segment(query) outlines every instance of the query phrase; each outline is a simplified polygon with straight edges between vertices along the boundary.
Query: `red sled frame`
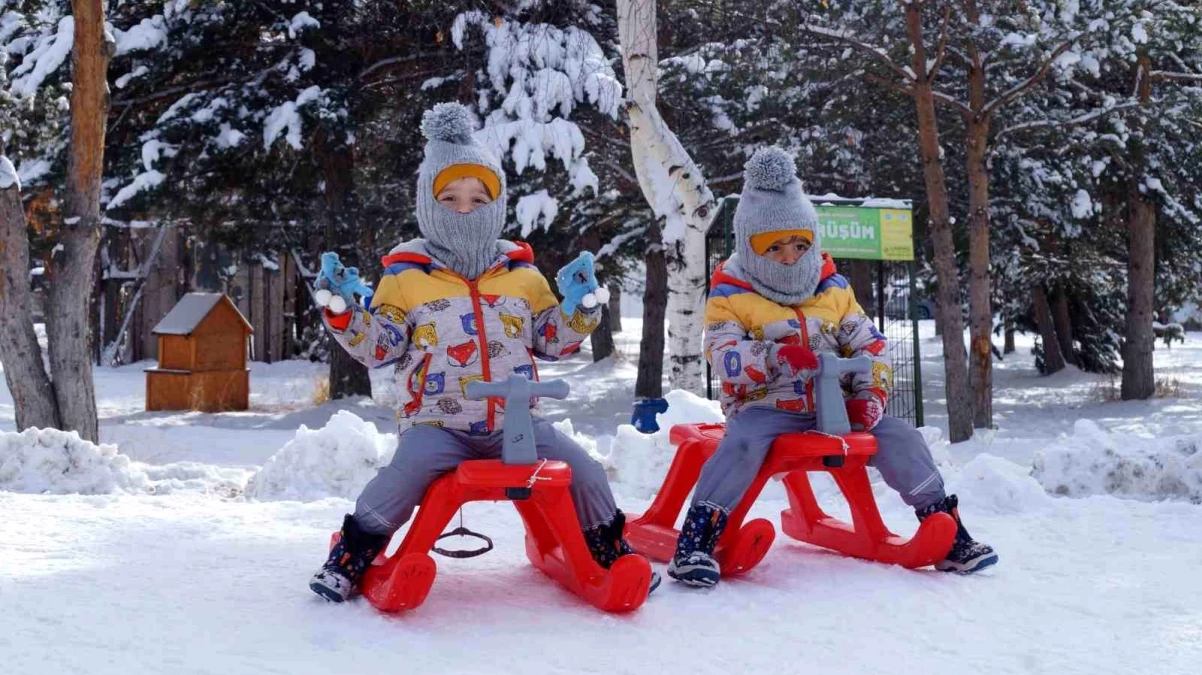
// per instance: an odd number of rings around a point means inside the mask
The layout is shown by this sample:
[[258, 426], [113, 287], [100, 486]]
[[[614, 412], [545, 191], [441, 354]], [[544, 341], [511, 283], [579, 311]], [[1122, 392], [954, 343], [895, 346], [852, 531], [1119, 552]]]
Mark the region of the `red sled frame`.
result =
[[[603, 569], [593, 560], [584, 538], [570, 493], [571, 469], [565, 462], [543, 461], [535, 465], [506, 465], [498, 460], [470, 460], [435, 481], [428, 490], [398, 551], [392, 557], [381, 553], [366, 572], [359, 586], [362, 593], [377, 610], [390, 613], [417, 608], [424, 602], [434, 582], [438, 566], [428, 553], [462, 504], [474, 501], [512, 501], [526, 526], [526, 555], [534, 566], [598, 608], [608, 612], [627, 612], [639, 609], [648, 595], [651, 577], [650, 563], [640, 555], [621, 556], [609, 570]], [[510, 494], [528, 490], [528, 496], [511, 499]], [[338, 541], [339, 533], [333, 534], [331, 546]]]
[[[791, 507], [781, 512], [782, 530], [792, 538], [858, 558], [915, 568], [931, 565], [945, 558], [953, 543], [957, 527], [951, 515], [937, 513], [923, 520], [913, 538], [908, 540], [889, 531], [882, 520], [867, 475], [866, 464], [877, 451], [876, 439], [869, 433], [854, 432], [841, 437], [812, 432], [782, 435], [776, 439], [758, 474], [736, 508], [729, 515], [725, 531], [715, 551], [724, 577], [747, 573], [762, 561], [776, 536], [771, 521], [759, 518], [743, 524], [744, 519], [769, 478], [781, 473]], [[726, 430], [723, 424], [674, 425], [669, 438], [679, 448], [653, 504], [642, 516], [627, 521], [626, 537], [633, 548], [653, 560], [667, 562], [674, 555], [679, 532], [674, 526], [687, 497], [697, 483], [703, 464], [713, 455]], [[830, 473], [850, 505], [852, 524], [830, 516], [818, 505], [807, 476], [809, 471], [824, 471]]]

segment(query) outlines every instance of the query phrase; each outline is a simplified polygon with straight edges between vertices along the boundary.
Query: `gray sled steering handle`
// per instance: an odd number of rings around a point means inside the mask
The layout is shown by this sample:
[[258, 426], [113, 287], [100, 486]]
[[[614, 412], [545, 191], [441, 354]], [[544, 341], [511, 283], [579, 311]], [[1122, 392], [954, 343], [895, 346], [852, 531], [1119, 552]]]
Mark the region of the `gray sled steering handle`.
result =
[[868, 357], [862, 356], [849, 359], [843, 359], [829, 353], [821, 353], [819, 357], [819, 368], [815, 379], [815, 405], [818, 430], [823, 433], [841, 436], [850, 433], [851, 429], [847, 414], [840, 380], [843, 375], [849, 373], [872, 373], [873, 363]]
[[539, 397], [564, 399], [569, 395], [570, 389], [568, 383], [562, 380], [554, 380], [543, 382], [535, 382], [515, 373], [502, 382], [490, 382], [476, 381], [468, 383], [465, 388], [465, 395], [468, 399], [503, 398], [505, 402], [504, 438], [502, 450], [502, 460], [504, 464], [531, 465], [537, 463], [538, 459], [528, 399]]

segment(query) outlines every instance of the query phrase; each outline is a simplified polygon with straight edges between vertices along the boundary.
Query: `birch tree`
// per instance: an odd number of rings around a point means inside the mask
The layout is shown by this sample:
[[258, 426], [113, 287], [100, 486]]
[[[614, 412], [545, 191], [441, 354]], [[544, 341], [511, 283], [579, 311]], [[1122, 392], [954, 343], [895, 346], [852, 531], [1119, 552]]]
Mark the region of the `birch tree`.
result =
[[625, 108], [629, 122], [633, 162], [640, 186], [657, 219], [662, 221], [662, 239], [668, 255], [668, 348], [671, 366], [670, 379], [672, 387], [697, 392], [703, 387], [703, 368], [701, 352], [703, 306], [707, 284], [703, 242], [716, 203], [703, 173], [662, 118], [657, 107], [658, 82], [657, 3], [653, 0], [617, 0], [620, 43], [625, 74], [626, 95]]

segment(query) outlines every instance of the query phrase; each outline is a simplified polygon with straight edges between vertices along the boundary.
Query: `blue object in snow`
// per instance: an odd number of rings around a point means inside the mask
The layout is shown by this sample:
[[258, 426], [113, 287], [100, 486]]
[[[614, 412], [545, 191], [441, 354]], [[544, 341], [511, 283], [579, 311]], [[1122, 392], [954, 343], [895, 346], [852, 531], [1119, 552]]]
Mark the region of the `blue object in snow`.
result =
[[649, 434], [659, 431], [659, 427], [656, 418], [657, 414], [667, 412], [668, 404], [664, 398], [652, 398], [650, 399], [640, 399], [635, 402], [631, 423], [640, 433]]

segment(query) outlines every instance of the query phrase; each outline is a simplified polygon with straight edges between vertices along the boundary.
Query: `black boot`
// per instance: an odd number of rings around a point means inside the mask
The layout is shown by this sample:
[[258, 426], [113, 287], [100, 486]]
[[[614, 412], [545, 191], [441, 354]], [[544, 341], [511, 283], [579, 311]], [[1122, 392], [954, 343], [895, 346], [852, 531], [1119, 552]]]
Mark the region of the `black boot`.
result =
[[321, 569], [312, 578], [309, 585], [311, 590], [333, 602], [344, 602], [356, 587], [370, 564], [388, 544], [391, 536], [367, 533], [362, 530], [352, 515], [348, 514], [344, 519], [339, 542], [331, 549], [328, 559]]
[[965, 574], [971, 574], [998, 563], [998, 555], [990, 546], [972, 539], [961, 520], [958, 511], [958, 499], [956, 495], [949, 495], [934, 504], [915, 511], [920, 522], [935, 513], [946, 513], [952, 516], [957, 524], [957, 531], [953, 546], [945, 559], [935, 564], [937, 570]]
[[667, 570], [669, 576], [687, 585], [705, 587], [711, 587], [717, 584], [720, 578], [720, 566], [713, 556], [714, 550], [726, 526], [728, 515], [724, 510], [711, 505], [701, 504], [689, 508], [678, 541], [677, 551]]
[[[592, 556], [599, 566], [608, 570], [621, 556], [636, 554], [624, 538], [625, 514], [618, 509], [612, 521], [583, 531], [584, 537]], [[658, 574], [653, 571], [650, 582], [649, 593], [657, 588], [661, 580]]]

